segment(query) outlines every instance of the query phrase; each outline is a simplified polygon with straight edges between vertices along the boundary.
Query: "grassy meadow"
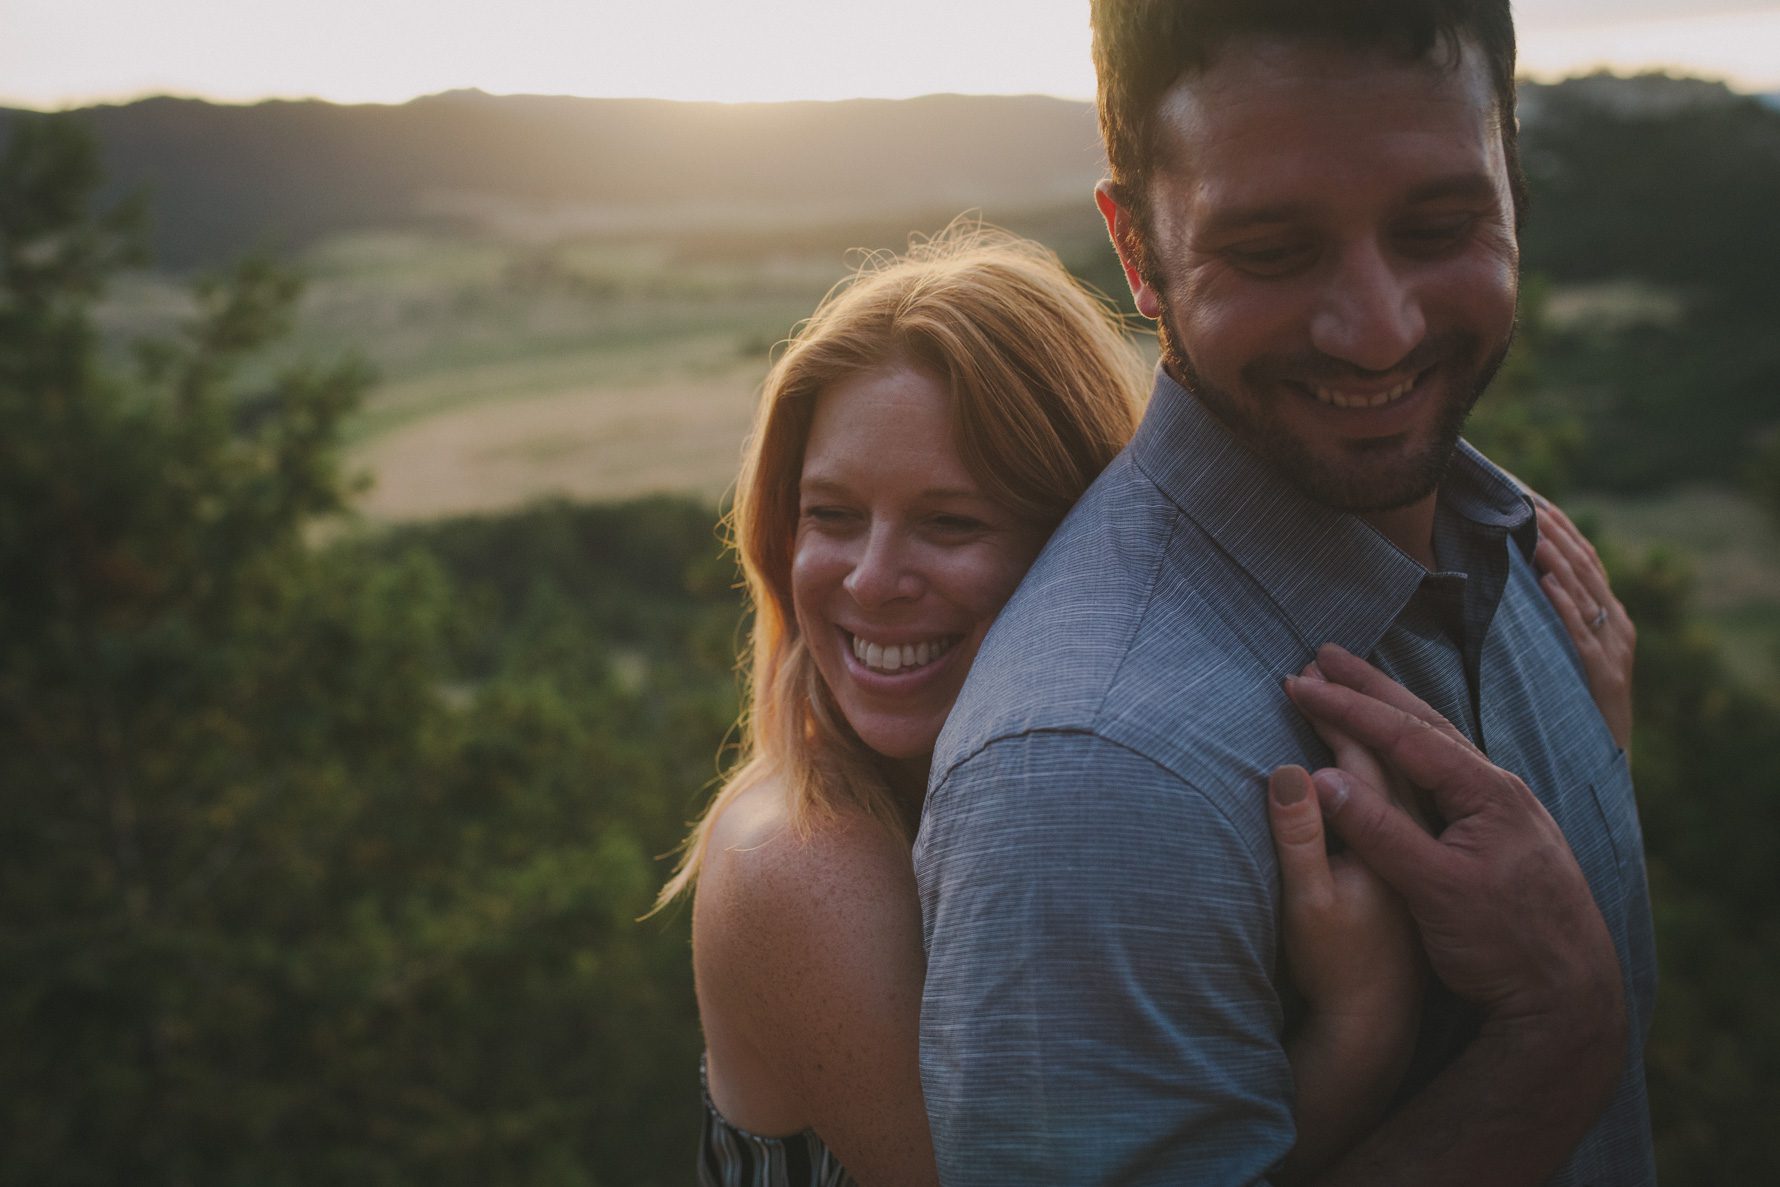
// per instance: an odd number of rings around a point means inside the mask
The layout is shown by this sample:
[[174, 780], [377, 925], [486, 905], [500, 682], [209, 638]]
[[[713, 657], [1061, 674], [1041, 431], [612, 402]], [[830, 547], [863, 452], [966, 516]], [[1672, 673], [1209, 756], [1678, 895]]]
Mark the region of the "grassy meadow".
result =
[[[269, 374], [288, 361], [357, 355], [369, 363], [377, 380], [346, 430], [352, 464], [369, 480], [360, 507], [373, 520], [401, 521], [512, 508], [545, 496], [606, 500], [673, 491], [716, 501], [730, 483], [770, 352], [835, 282], [873, 250], [905, 248], [911, 228], [939, 231], [951, 216], [920, 213], [873, 222], [751, 224], [733, 211], [720, 226], [629, 226], [562, 237], [521, 222], [469, 235], [409, 230], [336, 236], [312, 246], [293, 261], [306, 286], [291, 334], [257, 363]], [[183, 280], [140, 273], [115, 288], [103, 318], [115, 342], [169, 329], [191, 310]], [[1105, 261], [1092, 207], [1017, 212], [1004, 223], [1055, 245], [1073, 267], [1106, 286], [1118, 276], [1108, 253]]]
[[[258, 363], [269, 373], [289, 360], [359, 355], [372, 366], [376, 381], [346, 429], [349, 464], [364, 482], [357, 507], [372, 523], [423, 521], [464, 514], [503, 512], [549, 497], [606, 501], [660, 493], [688, 494], [715, 504], [730, 485], [771, 350], [868, 251], [906, 247], [911, 228], [937, 232], [950, 216], [926, 211], [868, 221], [779, 221], [732, 212], [720, 225], [636, 224], [564, 234], [511, 219], [472, 234], [407, 230], [334, 236], [306, 250], [294, 262], [307, 284], [290, 335]], [[1647, 495], [1583, 491], [1568, 499], [1574, 511], [1635, 553], [1665, 552], [1693, 571], [1698, 608], [1736, 673], [1759, 685], [1780, 679], [1780, 533], [1752, 502], [1731, 488], [1691, 485]], [[1051, 244], [1074, 271], [1109, 292], [1122, 281], [1086, 199], [1079, 206], [997, 213], [999, 222]], [[1594, 322], [1609, 330], [1669, 317], [1679, 298], [1647, 284], [1556, 286], [1547, 296], [1548, 317], [1566, 330]], [[136, 274], [114, 289], [104, 319], [115, 341], [167, 329], [190, 311], [185, 282], [159, 274]]]

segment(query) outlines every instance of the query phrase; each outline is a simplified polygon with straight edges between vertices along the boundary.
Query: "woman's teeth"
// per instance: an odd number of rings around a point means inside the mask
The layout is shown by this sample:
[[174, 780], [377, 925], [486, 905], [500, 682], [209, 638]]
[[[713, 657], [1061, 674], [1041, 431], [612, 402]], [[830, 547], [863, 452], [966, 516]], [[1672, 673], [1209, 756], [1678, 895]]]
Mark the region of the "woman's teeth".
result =
[[1370, 394], [1343, 392], [1314, 385], [1308, 385], [1311, 392], [1320, 402], [1342, 408], [1358, 408], [1377, 407], [1391, 402], [1405, 395], [1415, 386], [1416, 378], [1412, 378], [1386, 391]]
[[882, 672], [894, 672], [903, 669], [923, 666], [940, 657], [957, 642], [958, 636], [941, 637], [913, 644], [883, 645], [868, 642], [855, 635], [851, 637], [852, 649], [856, 658], [870, 669]]

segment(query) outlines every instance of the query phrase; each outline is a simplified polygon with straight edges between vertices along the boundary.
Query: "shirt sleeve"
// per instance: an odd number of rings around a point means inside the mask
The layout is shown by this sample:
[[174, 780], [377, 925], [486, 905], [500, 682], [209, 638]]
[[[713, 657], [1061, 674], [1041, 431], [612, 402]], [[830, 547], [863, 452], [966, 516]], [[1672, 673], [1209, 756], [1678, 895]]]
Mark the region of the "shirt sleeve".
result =
[[[942, 1180], [949, 1187], [1006, 1183], [1233, 1184], [1261, 1182], [1294, 1143], [1290, 1069], [1280, 1042], [1282, 1007], [1274, 982], [1277, 876], [1270, 845], [1263, 855], [1207, 796], [1143, 756], [1095, 735], [1030, 733], [994, 742], [953, 769], [929, 797], [915, 854], [929, 960], [921, 1018], [921, 1071]], [[1266, 843], [1263, 788], [1255, 787], [1262, 845]]]

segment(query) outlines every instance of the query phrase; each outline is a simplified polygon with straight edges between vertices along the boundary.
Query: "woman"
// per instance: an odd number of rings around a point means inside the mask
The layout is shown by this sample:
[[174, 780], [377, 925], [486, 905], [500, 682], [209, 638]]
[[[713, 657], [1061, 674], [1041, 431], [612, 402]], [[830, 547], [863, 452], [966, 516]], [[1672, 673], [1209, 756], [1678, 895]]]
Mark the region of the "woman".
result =
[[[936, 1174], [918, 1080], [917, 1033], [923, 965], [919, 912], [910, 856], [934, 742], [986, 631], [1057, 522], [1133, 432], [1147, 380], [1117, 322], [1043, 248], [995, 232], [951, 233], [896, 260], [877, 259], [826, 299], [772, 368], [738, 487], [732, 525], [755, 615], [743, 757], [689, 838], [684, 859], [661, 903], [698, 884], [693, 920], [694, 963], [707, 1046], [707, 1128], [701, 1175], [709, 1182], [884, 1183], [934, 1183]], [[1287, 1171], [1312, 1171], [1378, 1115], [1409, 1054], [1422, 977], [1407, 922], [1380, 883], [1359, 865], [1299, 843], [1282, 855], [1289, 963], [1311, 1012], [1287, 1045], [1298, 1080], [1299, 1143]], [[1321, 818], [1310, 802], [1275, 811], [1275, 833], [1320, 834]], [[1343, 766], [1379, 780], [1369, 756], [1343, 738], [1329, 737]]]

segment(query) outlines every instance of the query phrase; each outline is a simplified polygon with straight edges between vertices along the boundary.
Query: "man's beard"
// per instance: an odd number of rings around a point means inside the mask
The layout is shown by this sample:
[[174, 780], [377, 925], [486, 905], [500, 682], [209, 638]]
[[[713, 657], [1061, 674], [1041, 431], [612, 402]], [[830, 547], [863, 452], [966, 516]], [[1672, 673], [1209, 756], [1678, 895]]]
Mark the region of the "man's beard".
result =
[[[1438, 489], [1470, 412], [1499, 369], [1512, 341], [1512, 335], [1486, 357], [1476, 336], [1455, 333], [1425, 340], [1407, 359], [1401, 370], [1419, 373], [1437, 365], [1446, 373], [1433, 378], [1447, 385], [1430, 440], [1404, 457], [1395, 437], [1345, 443], [1345, 458], [1316, 450], [1275, 413], [1267, 400], [1244, 400], [1206, 380], [1181, 350], [1164, 300], [1159, 333], [1163, 362], [1170, 372], [1254, 452], [1308, 497], [1331, 508], [1351, 512], [1389, 511], [1416, 503]], [[1262, 359], [1244, 368], [1239, 380], [1253, 391], [1279, 390], [1279, 376], [1334, 385], [1354, 375], [1354, 368], [1320, 355]]]

